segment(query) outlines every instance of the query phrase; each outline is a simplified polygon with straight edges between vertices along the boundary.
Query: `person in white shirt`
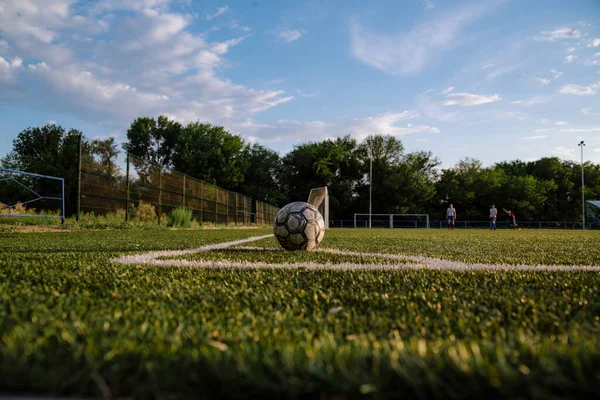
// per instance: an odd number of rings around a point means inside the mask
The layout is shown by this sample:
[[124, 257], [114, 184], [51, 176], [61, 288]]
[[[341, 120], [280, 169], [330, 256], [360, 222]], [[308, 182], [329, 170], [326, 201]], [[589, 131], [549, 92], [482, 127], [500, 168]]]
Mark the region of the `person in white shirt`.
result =
[[450, 204], [449, 209], [448, 207], [446, 215], [448, 222], [448, 227], [449, 231], [450, 229], [454, 230], [454, 225], [455, 219], [457, 214], [455, 209], [453, 206], [453, 204]]
[[489, 212], [490, 226], [490, 230], [496, 230], [496, 223], [498, 211], [494, 204], [492, 204], [492, 205]]

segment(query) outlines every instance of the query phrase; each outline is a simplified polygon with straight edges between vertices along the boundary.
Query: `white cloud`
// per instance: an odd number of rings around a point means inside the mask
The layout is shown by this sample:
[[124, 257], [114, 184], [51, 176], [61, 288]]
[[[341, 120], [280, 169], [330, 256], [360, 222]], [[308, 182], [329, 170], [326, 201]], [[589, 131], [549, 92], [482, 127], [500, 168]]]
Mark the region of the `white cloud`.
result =
[[575, 149], [569, 148], [562, 146], [558, 147], [556, 147], [553, 152], [553, 154], [560, 156], [567, 157], [573, 157], [575, 154]]
[[94, 10], [95, 12], [112, 11], [123, 10], [140, 11], [146, 9], [163, 9], [173, 0], [101, 0], [95, 5]]
[[49, 120], [45, 123], [48, 124], [53, 125], [57, 123], [57, 121], [55, 120]]
[[536, 38], [539, 40], [552, 41], [566, 39], [576, 39], [580, 37], [582, 33], [578, 30], [573, 28], [563, 27], [565, 28], [561, 28], [551, 31], [544, 31]]
[[588, 46], [589, 47], [596, 47], [600, 46], [600, 38], [596, 38], [592, 40]]
[[280, 30], [278, 31], [277, 32], [277, 37], [289, 43], [294, 41], [300, 39], [303, 34], [304, 33], [298, 30]]
[[548, 136], [538, 135], [537, 136], [533, 136], [523, 137], [523, 139], [528, 140], [537, 140], [544, 139]]
[[443, 95], [449, 94], [451, 92], [456, 88], [453, 86], [451, 86], [449, 87], [440, 93]]
[[534, 129], [533, 132], [538, 133], [540, 133], [548, 131], [548, 129]]
[[15, 58], [11, 63], [7, 60], [0, 56], [0, 83], [9, 84], [15, 84], [17, 81], [17, 74], [21, 69], [22, 60]]
[[544, 86], [550, 83], [550, 79], [544, 78], [533, 77], [534, 80], [539, 83], [543, 86]]
[[344, 125], [340, 133], [347, 132], [357, 139], [361, 139], [373, 133], [380, 133], [386, 135], [399, 136], [423, 132], [440, 133], [438, 128], [426, 125], [415, 125], [407, 124], [407, 126], [399, 126], [398, 123], [403, 120], [418, 118], [419, 114], [411, 111], [404, 111], [400, 113], [386, 113], [380, 114], [374, 117], [360, 118], [356, 118]]
[[[222, 41], [209, 41], [205, 36], [188, 31], [189, 24], [197, 17], [186, 13], [169, 10], [170, 0], [103, 0], [87, 7], [81, 7], [73, 0], [45, 0], [42, 7], [39, 2], [20, 0], [2, 1], [3, 11], [0, 15], [0, 36], [13, 57], [0, 61], [0, 90], [5, 94], [2, 86], [16, 84], [24, 90], [8, 92], [6, 99], [36, 104], [45, 103], [54, 111], [70, 112], [85, 120], [102, 120], [114, 125], [123, 125], [142, 115], [153, 116], [164, 114], [183, 122], [199, 120], [224, 125], [246, 120], [255, 114], [294, 99], [282, 91], [253, 89], [233, 82], [220, 76], [222, 69], [230, 66], [225, 57], [232, 47], [240, 45], [245, 38], [237, 37]], [[104, 38], [108, 28], [111, 40]], [[18, 25], [10, 21], [20, 19]]]
[[310, 97], [308, 98], [316, 97], [319, 95], [319, 91], [313, 92], [314, 93], [306, 92], [305, 92], [299, 89], [297, 89], [298, 94], [303, 97]]
[[207, 20], [211, 20], [220, 16], [227, 12], [229, 10], [229, 6], [225, 5], [226, 6], [219, 7], [214, 13], [205, 15], [204, 19]]
[[576, 48], [574, 47], [570, 47], [569, 49], [568, 47], [568, 52], [569, 52], [571, 53], [576, 51]]
[[265, 84], [270, 85], [275, 85], [283, 83], [291, 79], [292, 78], [276, 78], [278, 79], [273, 79], [266, 82], [265, 83]]
[[425, 6], [425, 10], [429, 10], [434, 8], [435, 6], [432, 0], [423, 0], [423, 2]]
[[525, 119], [520, 111], [508, 111], [504, 112], [497, 112], [494, 114], [500, 118], [513, 118], [513, 117], [520, 120], [524, 120]]
[[238, 21], [234, 20], [232, 20], [229, 25], [229, 29], [239, 29], [245, 32], [249, 32], [250, 30], [251, 29], [247, 26], [240, 25]]
[[563, 72], [555, 70], [556, 69], [551, 69], [550, 71], [553, 75], [553, 79], [558, 79], [563, 76]]
[[550, 98], [543, 96], [535, 96], [531, 98], [526, 100], [521, 100], [513, 101], [512, 104], [519, 104], [525, 106], [530, 106], [532, 105], [544, 103], [550, 101]]
[[585, 86], [572, 84], [567, 84], [569, 85], [562, 86], [558, 93], [564, 94], [583, 95], [595, 95], [596, 93], [597, 84], [593, 84], [589, 86]]
[[583, 64], [586, 66], [593, 66], [600, 65], [600, 52], [598, 52], [594, 54]]
[[500, 77], [511, 73], [515, 71], [521, 67], [524, 64], [520, 63], [518, 64], [506, 65], [495, 68], [486, 74], [485, 77], [488, 80], [494, 80]]
[[490, 95], [480, 95], [468, 93], [455, 93], [447, 95], [445, 100], [443, 101], [443, 105], [448, 106], [452, 105], [469, 106], [481, 105], [490, 103], [501, 100], [500, 96], [496, 94]]
[[590, 132], [600, 132], [600, 127], [593, 127], [591, 128], [575, 128], [561, 129], [560, 132], [567, 133], [571, 133]]
[[444, 122], [456, 122], [462, 120], [463, 116], [461, 112], [457, 110], [452, 111], [448, 111], [448, 108], [441, 105], [438, 99], [432, 99], [427, 94], [432, 92], [428, 90], [428, 91], [417, 96], [417, 105], [420, 113], [427, 118], [433, 119]]
[[591, 108], [585, 108], [581, 110], [582, 114], [586, 115], [599, 116], [600, 116], [600, 113], [594, 113]]
[[563, 126], [569, 124], [565, 121], [558, 121], [553, 125], [559, 126]]
[[577, 56], [571, 54], [566, 57], [565, 58], [565, 63], [570, 63], [574, 62], [577, 57]]
[[540, 124], [546, 124], [552, 122], [549, 120], [544, 118], [542, 119], [541, 119], [537, 121], [536, 122]]
[[412, 111], [382, 113], [373, 117], [356, 118], [336, 124], [320, 121], [303, 122], [294, 120], [281, 120], [269, 125], [262, 125], [247, 121], [243, 128], [244, 132], [253, 136], [264, 142], [272, 142], [288, 140], [298, 141], [315, 140], [321, 140], [325, 137], [341, 137], [349, 134], [354, 138], [361, 140], [371, 134], [377, 133], [385, 135], [400, 136], [421, 133], [441, 133], [438, 127], [427, 125], [414, 125], [409, 123], [401, 124], [402, 121], [418, 118], [419, 114]]
[[448, 12], [414, 27], [408, 32], [402, 34], [392, 35], [374, 33], [367, 30], [355, 19], [351, 21], [350, 30], [351, 50], [356, 58], [366, 64], [388, 73], [398, 75], [412, 75], [420, 72], [437, 57], [442, 53], [457, 45], [457, 38], [466, 25], [482, 16], [500, 1], [491, 1], [467, 6], [456, 12]]

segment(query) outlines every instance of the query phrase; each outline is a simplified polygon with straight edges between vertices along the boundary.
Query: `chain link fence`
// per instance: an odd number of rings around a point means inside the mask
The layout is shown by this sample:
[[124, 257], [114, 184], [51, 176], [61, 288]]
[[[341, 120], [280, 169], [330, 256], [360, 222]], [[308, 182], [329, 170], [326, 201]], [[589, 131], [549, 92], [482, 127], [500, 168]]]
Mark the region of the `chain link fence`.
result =
[[104, 165], [96, 160], [82, 158], [79, 168], [78, 201], [77, 214], [84, 212], [102, 215], [109, 213], [121, 214], [126, 221], [135, 218], [156, 218], [160, 224], [173, 209], [180, 207], [191, 208], [194, 218], [199, 222], [208, 222], [216, 224], [253, 225], [271, 225], [279, 208], [256, 200], [247, 196], [223, 189], [215, 185], [205, 182], [175, 171], [171, 171], [128, 154], [121, 169]]
[[275, 217], [279, 210], [279, 208], [269, 204], [260, 201], [256, 201], [256, 207], [257, 225], [268, 225], [273, 224]]

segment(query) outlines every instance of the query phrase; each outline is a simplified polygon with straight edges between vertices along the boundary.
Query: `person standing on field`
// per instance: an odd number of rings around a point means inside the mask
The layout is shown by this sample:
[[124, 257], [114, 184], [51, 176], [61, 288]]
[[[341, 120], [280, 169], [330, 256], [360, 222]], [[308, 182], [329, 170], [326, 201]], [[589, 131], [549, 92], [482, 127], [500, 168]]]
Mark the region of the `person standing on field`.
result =
[[490, 218], [490, 230], [496, 230], [496, 223], [498, 210], [493, 203], [490, 209], [489, 220]]
[[448, 222], [448, 228], [450, 231], [450, 229], [454, 230], [454, 226], [456, 215], [456, 211], [452, 204], [450, 204], [449, 209], [448, 207], [446, 215]]

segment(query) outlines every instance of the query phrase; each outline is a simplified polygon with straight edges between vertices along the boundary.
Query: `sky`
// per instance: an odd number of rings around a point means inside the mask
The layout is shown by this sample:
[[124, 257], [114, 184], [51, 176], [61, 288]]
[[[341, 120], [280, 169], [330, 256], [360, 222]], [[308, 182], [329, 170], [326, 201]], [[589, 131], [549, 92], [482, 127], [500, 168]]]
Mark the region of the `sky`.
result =
[[484, 165], [518, 159], [528, 161], [553, 156], [576, 161], [580, 159], [579, 141], [586, 141], [584, 159], [600, 163], [600, 0], [371, 0], [305, 0], [289, 1], [267, 0], [0, 0], [0, 158], [12, 149], [12, 142], [24, 128], [53, 123], [83, 131], [88, 138], [114, 137], [120, 143], [125, 141], [127, 128], [137, 117], [165, 115], [184, 123], [199, 121], [216, 125], [284, 154], [300, 143], [350, 135], [360, 141], [370, 134], [394, 135], [401, 140], [408, 151], [429, 150], [448, 168], [467, 156], [481, 160]]

